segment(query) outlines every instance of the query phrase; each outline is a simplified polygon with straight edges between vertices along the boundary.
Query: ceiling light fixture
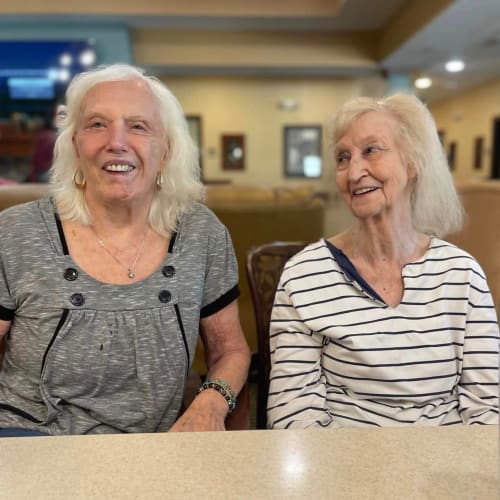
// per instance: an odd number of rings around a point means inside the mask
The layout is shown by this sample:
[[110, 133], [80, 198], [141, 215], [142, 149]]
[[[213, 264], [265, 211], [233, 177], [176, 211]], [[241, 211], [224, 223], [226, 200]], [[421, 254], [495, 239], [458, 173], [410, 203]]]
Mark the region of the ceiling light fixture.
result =
[[464, 61], [457, 59], [453, 60], [451, 60], [446, 63], [445, 66], [446, 71], [451, 72], [458, 72], [462, 71], [465, 67]]
[[62, 53], [59, 59], [60, 64], [64, 67], [70, 67], [73, 61], [71, 54], [67, 53]]
[[419, 89], [426, 89], [432, 86], [432, 81], [430, 78], [426, 77], [419, 77], [421, 78], [417, 78], [414, 82], [415, 87]]
[[86, 49], [80, 54], [80, 58], [79, 59], [81, 64], [85, 67], [89, 67], [94, 65], [96, 61], [96, 54], [94, 50], [92, 49]]

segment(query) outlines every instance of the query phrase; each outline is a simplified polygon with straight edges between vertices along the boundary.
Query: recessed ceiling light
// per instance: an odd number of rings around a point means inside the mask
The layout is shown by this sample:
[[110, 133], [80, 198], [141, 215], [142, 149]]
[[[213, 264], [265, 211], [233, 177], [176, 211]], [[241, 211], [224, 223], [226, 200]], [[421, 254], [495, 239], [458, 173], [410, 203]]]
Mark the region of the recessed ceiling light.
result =
[[415, 87], [419, 89], [426, 89], [432, 86], [432, 81], [430, 78], [426, 77], [419, 77], [421, 78], [417, 78], [414, 82]]
[[85, 49], [80, 55], [80, 62], [83, 66], [88, 67], [94, 65], [96, 61], [96, 55], [94, 50], [92, 49]]
[[61, 68], [59, 71], [58, 80], [62, 82], [67, 82], [70, 78], [71, 75], [69, 70], [66, 68]]
[[458, 72], [462, 71], [465, 67], [465, 63], [461, 60], [455, 59], [457, 60], [451, 60], [446, 63], [445, 66], [446, 71], [451, 72]]
[[71, 54], [67, 53], [62, 53], [59, 60], [61, 66], [67, 67], [71, 65], [73, 61], [72, 58]]

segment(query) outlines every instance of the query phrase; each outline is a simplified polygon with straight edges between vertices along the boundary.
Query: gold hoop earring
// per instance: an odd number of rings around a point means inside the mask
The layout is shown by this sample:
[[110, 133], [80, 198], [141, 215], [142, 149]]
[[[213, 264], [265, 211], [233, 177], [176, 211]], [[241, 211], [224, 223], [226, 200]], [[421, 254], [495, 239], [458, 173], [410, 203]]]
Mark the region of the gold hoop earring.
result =
[[159, 171], [157, 174], [155, 183], [156, 185], [157, 190], [159, 191], [162, 189], [164, 180], [162, 171]]
[[79, 169], [75, 171], [73, 175], [72, 180], [74, 184], [77, 188], [82, 190], [85, 188], [86, 184], [86, 180], [81, 170]]

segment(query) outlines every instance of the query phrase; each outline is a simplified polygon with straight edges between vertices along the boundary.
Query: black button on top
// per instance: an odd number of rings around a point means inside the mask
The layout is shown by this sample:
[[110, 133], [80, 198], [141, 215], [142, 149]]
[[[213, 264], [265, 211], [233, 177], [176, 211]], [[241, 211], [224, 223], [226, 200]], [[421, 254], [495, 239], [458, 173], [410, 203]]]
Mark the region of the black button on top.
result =
[[171, 299], [171, 293], [167, 290], [161, 290], [159, 294], [159, 300], [163, 303], [168, 303]]
[[67, 268], [64, 272], [64, 278], [69, 281], [73, 281], [77, 279], [78, 277], [78, 272], [76, 269], [72, 268]]
[[169, 265], [170, 266], [164, 266], [162, 269], [162, 273], [165, 277], [170, 278], [174, 276], [175, 274], [175, 269], [174, 267]]
[[73, 293], [75, 294], [71, 295], [70, 300], [73, 305], [78, 307], [83, 305], [85, 301], [84, 296], [80, 293]]

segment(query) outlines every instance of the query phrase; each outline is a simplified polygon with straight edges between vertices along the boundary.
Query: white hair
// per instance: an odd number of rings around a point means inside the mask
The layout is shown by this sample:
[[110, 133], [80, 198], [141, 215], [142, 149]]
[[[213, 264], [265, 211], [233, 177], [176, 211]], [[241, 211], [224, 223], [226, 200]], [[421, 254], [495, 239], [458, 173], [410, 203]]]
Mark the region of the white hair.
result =
[[91, 224], [91, 217], [84, 200], [84, 190], [77, 188], [73, 181], [73, 177], [78, 168], [78, 162], [73, 142], [73, 137], [80, 118], [82, 101], [89, 90], [97, 84], [104, 82], [139, 80], [146, 84], [157, 101], [166, 146], [169, 153], [165, 165], [160, 165], [163, 176], [163, 182], [160, 189], [156, 189], [148, 216], [151, 227], [164, 236], [168, 236], [176, 227], [179, 216], [192, 202], [203, 198], [203, 187], [199, 179], [199, 151], [190, 136], [184, 113], [178, 100], [162, 82], [154, 77], [145, 75], [141, 69], [125, 64], [114, 64], [107, 66], [102, 66], [75, 76], [68, 88], [66, 94], [67, 115], [62, 122], [54, 150], [54, 161], [50, 172], [51, 190], [56, 201], [61, 218], [75, 220], [85, 225]]
[[367, 97], [356, 98], [342, 105], [333, 118], [330, 125], [330, 138], [334, 147], [354, 121], [362, 115], [371, 111], [388, 113], [399, 125], [395, 131], [395, 139], [406, 162], [414, 166], [417, 176], [413, 189], [411, 203], [413, 224], [416, 230], [431, 235], [441, 237], [460, 230], [463, 225], [464, 211], [456, 190], [437, 131], [434, 119], [425, 105], [414, 95], [398, 93], [382, 99], [375, 99]]

